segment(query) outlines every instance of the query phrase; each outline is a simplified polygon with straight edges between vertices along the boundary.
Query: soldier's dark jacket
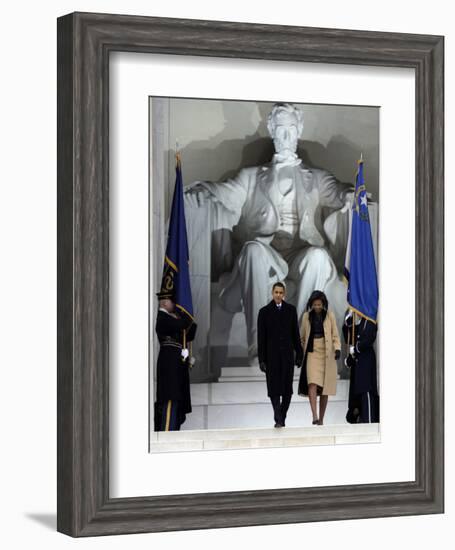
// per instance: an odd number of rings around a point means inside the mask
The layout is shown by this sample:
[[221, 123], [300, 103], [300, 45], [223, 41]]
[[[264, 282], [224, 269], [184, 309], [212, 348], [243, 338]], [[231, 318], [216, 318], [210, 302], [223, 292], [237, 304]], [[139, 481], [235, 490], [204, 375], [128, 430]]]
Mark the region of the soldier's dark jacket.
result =
[[189, 374], [189, 364], [188, 359], [183, 361], [181, 353], [183, 348], [183, 330], [187, 329], [186, 342], [193, 340], [196, 333], [197, 325], [187, 316], [177, 318], [163, 310], [159, 310], [156, 323], [156, 331], [160, 345], [160, 350], [157, 363], [157, 395], [156, 399], [159, 404], [170, 400], [179, 401], [180, 405], [179, 409], [183, 415], [191, 412], [191, 404]]

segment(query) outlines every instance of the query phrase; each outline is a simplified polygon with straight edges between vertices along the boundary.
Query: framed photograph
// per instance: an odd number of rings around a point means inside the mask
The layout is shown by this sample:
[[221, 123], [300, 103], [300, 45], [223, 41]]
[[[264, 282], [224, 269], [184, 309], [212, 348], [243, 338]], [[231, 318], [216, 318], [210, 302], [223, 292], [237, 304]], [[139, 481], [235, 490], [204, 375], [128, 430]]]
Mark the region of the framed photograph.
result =
[[[242, 526], [434, 513], [443, 513], [443, 438], [443, 37], [114, 15], [74, 13], [58, 19], [58, 531], [77, 536]], [[295, 152], [296, 162], [314, 175], [328, 172], [347, 190], [355, 184], [357, 163], [362, 154], [380, 291], [377, 346], [381, 404], [380, 424], [346, 425], [337, 433], [336, 402], [344, 412], [347, 402], [329, 398], [325, 425], [307, 426], [310, 405], [295, 395], [285, 429], [274, 429], [272, 405], [260, 396], [247, 402], [251, 407], [236, 416], [225, 409], [243, 391], [233, 384], [246, 375], [250, 395], [266, 384], [253, 349], [246, 312], [218, 328], [226, 319], [217, 309], [224, 278], [242, 252], [231, 230], [214, 234], [199, 227], [215, 228], [206, 199], [218, 192], [214, 186], [237, 179], [250, 165], [262, 170], [279, 151], [274, 134], [265, 128], [276, 104], [303, 112], [304, 131]], [[155, 324], [172, 194], [178, 173], [183, 174], [189, 241], [201, 271], [192, 272], [193, 299], [199, 310], [201, 340], [195, 342], [196, 363], [191, 375], [193, 410], [178, 432], [155, 430], [157, 340]], [[326, 239], [327, 256], [341, 272], [342, 262]], [[341, 362], [337, 374], [338, 387], [348, 386]], [[333, 225], [315, 225], [326, 238]], [[179, 170], [174, 173], [174, 152], [180, 151]], [[231, 256], [221, 253], [226, 242], [232, 243]], [[286, 256], [282, 240], [272, 246]], [[284, 177], [281, 196], [289, 196]], [[273, 464], [291, 464], [290, 468], [275, 468]]]
[[[379, 441], [379, 398], [373, 390], [365, 422], [345, 421], [349, 405], [350, 370], [346, 367], [348, 346], [342, 344], [344, 319], [348, 306], [344, 273], [350, 223], [349, 197], [354, 190], [358, 159], [362, 157], [368, 180], [369, 217], [376, 267], [378, 263], [379, 161], [380, 106], [279, 103], [257, 101], [154, 96], [150, 98], [150, 209], [152, 216], [150, 243], [150, 288], [159, 289], [162, 281], [166, 242], [175, 180], [175, 144], [179, 143], [179, 150], [189, 257], [189, 277], [197, 328], [191, 351], [193, 359], [189, 372], [190, 390], [185, 393], [187, 412], [177, 430], [164, 430], [166, 414], [161, 414], [163, 426], [159, 427], [157, 404], [162, 400], [160, 379], [157, 399], [157, 370], [160, 363], [158, 338], [149, 335], [154, 344], [150, 354], [151, 452], [165, 452], [181, 450], [205, 450], [344, 443], [348, 436], [350, 443]], [[281, 419], [287, 430], [274, 431], [275, 415], [268, 394], [267, 375], [261, 371], [258, 356], [257, 318], [260, 308], [271, 302], [272, 287], [281, 282], [285, 289], [285, 302], [295, 306], [300, 326], [312, 292], [318, 289], [326, 294], [329, 309], [336, 316], [336, 337], [340, 339], [340, 354], [326, 382], [327, 402], [323, 417], [319, 414], [316, 425], [327, 427], [315, 433], [310, 399], [302, 393], [303, 376], [299, 366], [290, 373], [287, 392], [285, 418]], [[289, 117], [291, 129], [300, 132], [295, 152], [277, 154], [270, 132], [275, 118], [281, 133]], [[303, 231], [313, 230], [313, 219], [321, 239], [310, 237], [295, 239], [300, 215]], [[154, 332], [159, 306], [155, 293], [151, 292], [150, 325]], [[270, 238], [269, 220], [274, 214], [272, 205], [277, 205], [277, 215], [283, 220], [273, 228], [276, 238]], [[258, 234], [255, 225], [268, 207], [269, 216]], [[247, 273], [243, 269], [245, 254], [255, 257]], [[377, 368], [371, 364], [373, 385], [377, 388]], [[287, 152], [286, 138], [275, 146]], [[182, 373], [181, 360], [178, 356], [176, 378]], [[375, 341], [373, 354], [379, 355], [379, 346]], [[169, 375], [164, 370], [162, 378], [168, 384]], [[296, 211], [313, 212], [308, 218]], [[310, 196], [319, 185], [319, 196]], [[263, 209], [258, 216], [256, 202]], [[251, 190], [244, 193], [246, 182]], [[284, 188], [286, 180], [293, 185]], [[351, 397], [351, 410], [356, 408]], [[167, 318], [160, 315], [160, 324]]]

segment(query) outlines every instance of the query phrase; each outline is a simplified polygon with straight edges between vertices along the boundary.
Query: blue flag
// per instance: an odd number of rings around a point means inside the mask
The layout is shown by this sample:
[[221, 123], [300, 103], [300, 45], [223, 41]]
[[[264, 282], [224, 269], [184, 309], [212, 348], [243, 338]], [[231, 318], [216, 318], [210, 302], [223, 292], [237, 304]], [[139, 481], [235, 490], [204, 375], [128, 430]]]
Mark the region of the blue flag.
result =
[[166, 294], [173, 299], [178, 309], [193, 319], [193, 309], [189, 270], [189, 255], [185, 215], [181, 164], [179, 155], [176, 156], [176, 178], [169, 225], [167, 246], [166, 251], [160, 295], [165, 296]]
[[354, 202], [352, 208], [352, 220], [350, 226], [350, 233], [346, 255], [345, 274], [348, 283], [347, 300], [350, 308], [361, 316], [374, 322], [377, 320], [378, 302], [378, 288], [377, 275], [369, 215], [363, 171], [363, 161], [360, 159], [356, 179]]

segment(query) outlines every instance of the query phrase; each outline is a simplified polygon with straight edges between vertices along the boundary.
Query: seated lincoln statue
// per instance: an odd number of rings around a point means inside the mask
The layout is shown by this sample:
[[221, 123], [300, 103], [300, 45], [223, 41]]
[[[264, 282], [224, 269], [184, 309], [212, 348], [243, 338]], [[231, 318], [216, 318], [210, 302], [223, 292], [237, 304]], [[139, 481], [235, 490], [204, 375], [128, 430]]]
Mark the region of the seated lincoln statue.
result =
[[297, 307], [298, 317], [302, 316], [309, 297], [314, 290], [322, 290], [341, 318], [346, 306], [346, 289], [341, 278], [341, 261], [335, 262], [329, 251], [328, 238], [324, 231], [324, 221], [331, 212], [346, 210], [352, 198], [352, 186], [340, 182], [326, 170], [306, 167], [296, 153], [298, 141], [302, 134], [304, 125], [302, 112], [291, 104], [275, 104], [268, 118], [267, 127], [275, 148], [275, 154], [267, 165], [244, 168], [234, 178], [224, 182], [196, 182], [185, 189], [185, 202], [193, 209], [209, 202], [216, 206], [212, 229], [226, 230], [230, 233], [229, 252], [225, 251], [226, 239], [219, 239], [218, 259], [228, 257], [226, 273], [221, 277], [220, 303], [225, 310], [234, 313], [244, 311], [246, 320], [248, 352], [251, 361], [257, 356], [257, 317], [259, 309], [269, 302], [273, 283], [280, 281], [286, 284], [286, 299]]

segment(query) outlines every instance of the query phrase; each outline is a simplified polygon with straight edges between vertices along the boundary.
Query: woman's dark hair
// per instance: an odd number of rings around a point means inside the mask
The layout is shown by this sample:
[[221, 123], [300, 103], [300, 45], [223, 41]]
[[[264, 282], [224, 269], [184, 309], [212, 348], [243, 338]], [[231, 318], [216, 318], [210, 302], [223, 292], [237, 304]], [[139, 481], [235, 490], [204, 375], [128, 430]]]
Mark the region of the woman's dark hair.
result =
[[328, 301], [326, 296], [322, 291], [316, 290], [311, 294], [306, 307], [306, 311], [310, 311], [314, 301], [317, 300], [321, 300], [323, 304], [324, 314], [324, 318], [328, 308]]

